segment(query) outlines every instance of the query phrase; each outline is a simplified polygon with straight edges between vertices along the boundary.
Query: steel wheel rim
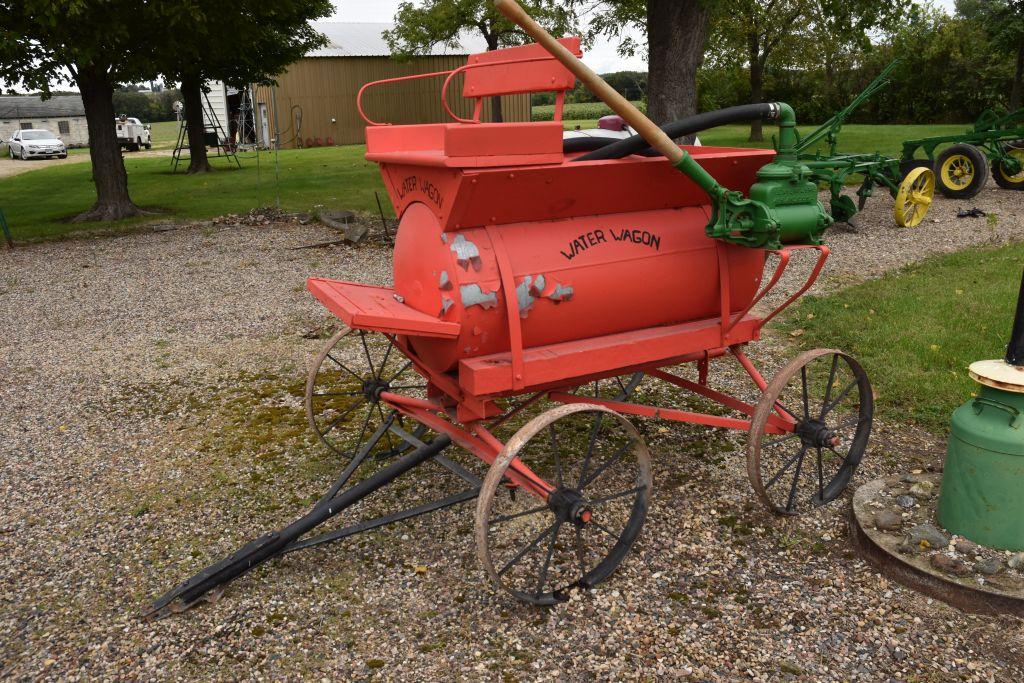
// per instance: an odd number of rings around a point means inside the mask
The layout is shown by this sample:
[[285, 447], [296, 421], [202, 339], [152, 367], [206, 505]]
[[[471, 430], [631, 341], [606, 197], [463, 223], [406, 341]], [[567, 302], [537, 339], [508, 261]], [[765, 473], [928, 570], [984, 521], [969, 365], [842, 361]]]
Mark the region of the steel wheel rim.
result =
[[[488, 472], [479, 496], [475, 523], [478, 557], [494, 585], [525, 603], [547, 606], [566, 601], [573, 590], [591, 588], [608, 579], [620, 565], [639, 536], [649, 503], [652, 481], [649, 452], [642, 438], [630, 422], [610, 409], [598, 405], [572, 404], [552, 409], [531, 420], [511, 438]], [[525, 447], [536, 439], [552, 439], [557, 445], [561, 428], [550, 429], [557, 421], [575, 416], [591, 430], [588, 442], [593, 458], [575, 471], [567, 461], [554, 460], [555, 469], [563, 467], [560, 486], [557, 476], [552, 479], [556, 493], [546, 502], [520, 490], [515, 493], [522, 500], [500, 508], [495, 505], [505, 500], [517, 501], [508, 491], [506, 472], [513, 459], [526, 455]], [[628, 440], [628, 448], [599, 455], [593, 448], [594, 431], [601, 432], [611, 425]], [[624, 487], [593, 496], [594, 484], [608, 485]], [[559, 500], [550, 500], [564, 495], [571, 505], [571, 513], [566, 515]], [[630, 463], [625, 474], [614, 470], [623, 462]], [[590, 512], [585, 523], [572, 514]], [[536, 463], [528, 455], [523, 462], [532, 469]], [[504, 542], [498, 535], [506, 534], [512, 542]]]
[[934, 194], [934, 174], [929, 168], [919, 167], [911, 170], [900, 184], [894, 204], [894, 216], [898, 225], [902, 227], [915, 227], [921, 223], [928, 211]]
[[[344, 327], [331, 337], [312, 363], [307, 379], [304, 404], [308, 423], [320, 441], [332, 451], [345, 459], [351, 459], [384, 421], [390, 419], [393, 411], [376, 398], [367, 395], [365, 391], [376, 392], [382, 388], [364, 388], [364, 384], [375, 379], [387, 385], [386, 390], [404, 394], [425, 393], [425, 382], [386, 335]], [[377, 458], [393, 457], [413, 447], [410, 443], [392, 434], [389, 429], [382, 434], [372, 453]], [[396, 414], [393, 419], [397, 425], [417, 438], [421, 438], [427, 431], [425, 426]], [[355, 350], [348, 349], [343, 359], [340, 346], [344, 339], [353, 342], [357, 336], [359, 340]], [[354, 420], [359, 420], [355, 439], [345, 435], [345, 429]]]
[[943, 181], [946, 186], [956, 189], [963, 189], [969, 186], [973, 180], [975, 175], [975, 170], [973, 162], [965, 155], [959, 154], [954, 154], [946, 159], [941, 168], [941, 172]]
[[1013, 183], [1019, 183], [1024, 182], [1024, 149], [1016, 148], [1007, 149], [1007, 155], [1012, 156], [1021, 164], [1021, 171], [1016, 174], [1007, 174], [1002, 164], [999, 165], [999, 174], [1006, 180]]
[[[825, 505], [839, 497], [846, 488], [862, 459], [870, 437], [873, 415], [873, 394], [867, 375], [855, 359], [839, 350], [817, 349], [800, 355], [781, 370], [767, 387], [755, 412], [748, 445], [748, 476], [759, 499], [775, 514], [791, 516]], [[798, 430], [784, 435], [768, 434], [766, 430], [768, 418], [780, 404], [798, 420]], [[818, 400], [812, 398], [815, 380], [823, 380], [826, 393]], [[840, 443], [834, 447], [819, 442], [828, 438], [828, 431], [840, 437]], [[795, 379], [798, 385], [799, 398], [794, 405], [793, 393], [785, 391]], [[848, 409], [856, 406], [856, 415]]]

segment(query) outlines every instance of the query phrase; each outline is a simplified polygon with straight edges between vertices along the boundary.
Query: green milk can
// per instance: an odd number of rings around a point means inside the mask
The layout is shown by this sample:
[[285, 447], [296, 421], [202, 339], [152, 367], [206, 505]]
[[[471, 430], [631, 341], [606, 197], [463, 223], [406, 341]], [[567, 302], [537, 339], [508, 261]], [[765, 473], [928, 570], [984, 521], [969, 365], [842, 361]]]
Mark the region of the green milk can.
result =
[[938, 522], [949, 531], [987, 547], [1015, 551], [1024, 550], [1024, 278], [1022, 278], [1013, 327], [1004, 359], [978, 361], [969, 366], [970, 376], [981, 385], [978, 394], [953, 413], [938, 507]]

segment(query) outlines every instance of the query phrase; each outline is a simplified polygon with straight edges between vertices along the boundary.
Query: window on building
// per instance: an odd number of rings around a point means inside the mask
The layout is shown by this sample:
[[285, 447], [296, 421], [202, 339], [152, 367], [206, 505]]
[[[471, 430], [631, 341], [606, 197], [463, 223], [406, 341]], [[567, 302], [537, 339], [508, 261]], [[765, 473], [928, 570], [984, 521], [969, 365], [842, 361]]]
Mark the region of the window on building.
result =
[[59, 133], [65, 135], [70, 134], [70, 126], [69, 121], [59, 121], [58, 124]]
[[33, 124], [29, 122], [21, 122], [19, 127], [23, 130], [29, 130], [33, 128]]

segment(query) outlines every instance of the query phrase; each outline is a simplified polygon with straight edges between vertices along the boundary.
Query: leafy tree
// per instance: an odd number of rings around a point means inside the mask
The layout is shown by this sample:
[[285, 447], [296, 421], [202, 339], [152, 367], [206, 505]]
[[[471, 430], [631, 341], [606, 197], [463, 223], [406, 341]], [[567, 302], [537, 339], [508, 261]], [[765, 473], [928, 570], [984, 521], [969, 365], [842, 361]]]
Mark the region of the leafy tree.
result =
[[97, 198], [92, 208], [78, 216], [75, 220], [116, 220], [136, 215], [141, 212], [129, 197], [127, 176], [116, 137], [112, 96], [116, 84], [149, 79], [158, 73], [153, 58], [154, 47], [175, 38], [160, 30], [163, 14], [160, 3], [140, 3], [129, 0], [0, 0], [0, 79], [49, 95], [51, 82], [73, 82], [82, 94], [90, 140], [90, 153]]
[[956, 0], [956, 12], [965, 19], [979, 23], [987, 34], [993, 48], [999, 53], [1012, 55], [1014, 60], [1014, 72], [1009, 101], [1010, 110], [1020, 109], [1022, 100], [1022, 81], [1024, 81], [1024, 0]]
[[[771, 0], [764, 2], [757, 0], [720, 0], [713, 23], [711, 44], [715, 46], [719, 61], [742, 59], [746, 61], [749, 73], [750, 102], [757, 103], [764, 101], [764, 76], [770, 60], [774, 57], [787, 60], [806, 38], [801, 31], [806, 25], [814, 7], [815, 0]], [[751, 123], [750, 141], [763, 141], [762, 122], [758, 120]]]
[[164, 26], [167, 33], [174, 36], [173, 46], [161, 54], [160, 70], [167, 80], [179, 82], [188, 130], [190, 161], [187, 173], [199, 173], [211, 171], [205, 145], [203, 110], [203, 83], [209, 80], [218, 80], [240, 87], [255, 83], [269, 83], [289, 65], [311, 50], [324, 45], [327, 40], [309, 25], [308, 21], [330, 15], [334, 10], [330, 0], [238, 0], [231, 2], [216, 0], [162, 0], [171, 16]]
[[[484, 38], [488, 51], [523, 44], [527, 39], [524, 33], [496, 10], [492, 0], [437, 0], [417, 4], [409, 1], [401, 3], [394, 18], [395, 27], [384, 34], [391, 49], [399, 58], [428, 53], [436, 46], [458, 47], [461, 34], [474, 31]], [[543, 26], [558, 37], [574, 31], [575, 19], [573, 12], [554, 0], [534, 0], [521, 3], [526, 11]], [[501, 97], [493, 97], [492, 102], [492, 117], [494, 121], [502, 121]]]

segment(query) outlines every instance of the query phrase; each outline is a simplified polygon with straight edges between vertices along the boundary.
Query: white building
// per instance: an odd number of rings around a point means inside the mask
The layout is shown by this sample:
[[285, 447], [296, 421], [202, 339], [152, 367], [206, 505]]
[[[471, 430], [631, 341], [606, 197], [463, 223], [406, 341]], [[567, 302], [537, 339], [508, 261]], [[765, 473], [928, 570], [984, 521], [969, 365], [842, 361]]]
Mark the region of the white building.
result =
[[84, 107], [81, 97], [77, 95], [61, 95], [45, 100], [38, 96], [27, 95], [0, 96], [0, 139], [7, 140], [18, 129], [45, 129], [51, 131], [69, 147], [83, 147], [88, 145], [89, 139]]

